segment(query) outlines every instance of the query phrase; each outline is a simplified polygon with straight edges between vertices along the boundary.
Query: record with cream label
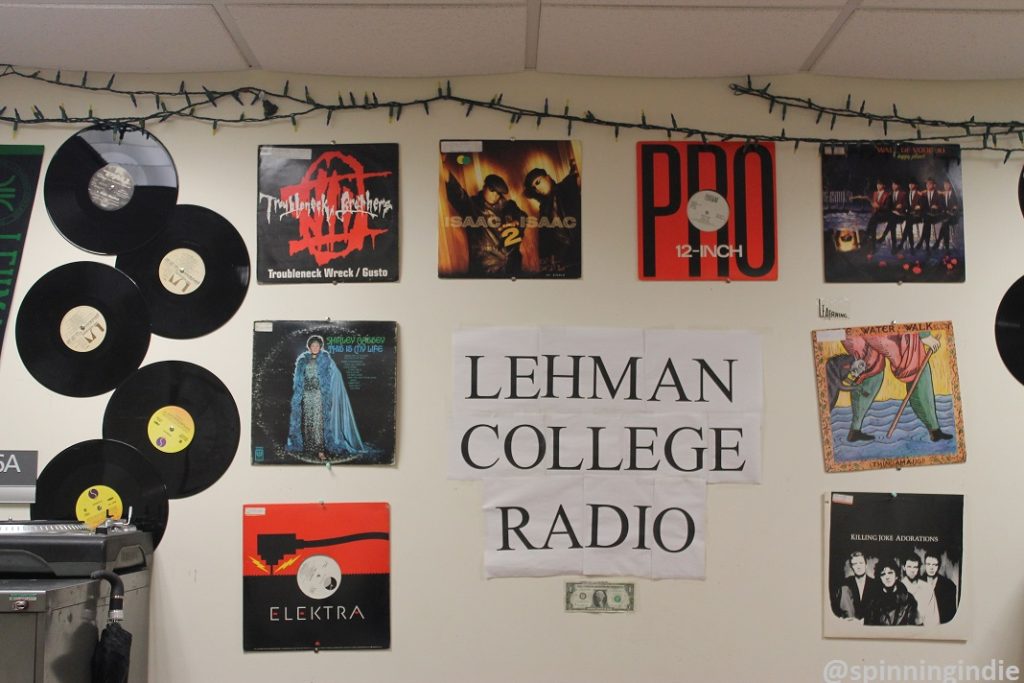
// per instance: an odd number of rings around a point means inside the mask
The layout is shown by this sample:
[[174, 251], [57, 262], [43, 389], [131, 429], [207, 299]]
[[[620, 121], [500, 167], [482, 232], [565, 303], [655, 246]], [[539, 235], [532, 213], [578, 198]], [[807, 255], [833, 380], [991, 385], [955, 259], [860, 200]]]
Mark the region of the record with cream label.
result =
[[219, 214], [202, 206], [180, 205], [173, 210], [168, 227], [144, 247], [119, 255], [115, 265], [137, 283], [150, 308], [153, 334], [174, 339], [194, 338], [210, 333], [228, 321], [240, 307], [246, 295], [250, 276], [250, 261], [244, 241], [230, 222]]
[[74, 262], [54, 269], [35, 282], [22, 301], [16, 320], [16, 344], [25, 367], [36, 380], [55, 392], [75, 397], [95, 396], [112, 390], [141, 364], [148, 350], [150, 339], [149, 311], [139, 289], [127, 275], [110, 266], [93, 262]]

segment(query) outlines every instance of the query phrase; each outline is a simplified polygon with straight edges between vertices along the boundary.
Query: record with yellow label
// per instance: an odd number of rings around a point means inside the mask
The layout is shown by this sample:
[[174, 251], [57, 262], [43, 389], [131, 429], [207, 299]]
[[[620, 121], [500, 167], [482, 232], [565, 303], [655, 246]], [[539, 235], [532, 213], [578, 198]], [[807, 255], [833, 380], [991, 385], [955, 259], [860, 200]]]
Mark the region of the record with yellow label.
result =
[[56, 455], [43, 469], [38, 477], [35, 502], [29, 510], [32, 520], [76, 520], [94, 528], [108, 519], [128, 519], [141, 530], [151, 532], [155, 548], [164, 534], [168, 517], [168, 494], [158, 472], [129, 444], [108, 439], [95, 439], [74, 444]]
[[104, 414], [103, 436], [130, 444], [157, 470], [171, 498], [188, 497], [208, 488], [222, 476], [232, 462], [239, 443], [240, 420], [236, 404], [229, 390], [213, 373], [197, 365], [181, 361], [165, 361], [144, 366], [127, 378], [111, 396]]

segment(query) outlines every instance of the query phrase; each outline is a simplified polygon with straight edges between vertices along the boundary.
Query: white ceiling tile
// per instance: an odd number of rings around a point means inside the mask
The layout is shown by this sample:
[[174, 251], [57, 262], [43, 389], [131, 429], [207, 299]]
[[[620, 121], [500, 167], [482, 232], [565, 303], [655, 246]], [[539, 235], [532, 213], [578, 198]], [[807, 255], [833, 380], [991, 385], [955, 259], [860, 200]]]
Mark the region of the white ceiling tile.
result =
[[839, 14], [836, 9], [741, 9], [658, 7], [583, 7], [563, 5], [544, 5], [542, 9], [537, 69], [545, 72], [625, 76], [677, 77], [730, 77], [748, 74], [776, 74], [796, 72]]
[[1011, 10], [1024, 8], [1023, 0], [864, 0], [860, 6], [864, 9], [924, 9], [933, 10], [948, 9], [969, 11], [980, 10]]
[[3, 29], [0, 44], [0, 62], [47, 68], [61, 68], [113, 72], [200, 72], [244, 69], [248, 66], [212, 7], [203, 5], [88, 5], [0, 4], [0, 25]]
[[1024, 52], [1016, 47], [1024, 30], [1024, 11], [989, 11], [973, 12], [930, 10], [925, 11], [911, 10], [858, 10], [851, 16], [811, 70], [819, 74], [897, 79], [928, 79], [937, 80], [1017, 78], [1024, 77]]
[[383, 5], [363, 6], [313, 5], [230, 5], [230, 12], [247, 44], [263, 69], [296, 72], [362, 76], [448, 76], [518, 72], [524, 69], [526, 30], [526, 8], [522, 3], [478, 6], [409, 6]]
[[[559, 5], [590, 6], [616, 6], [624, 8], [641, 9], [648, 7], [707, 8], [794, 8], [807, 9], [837, 7], [842, 7], [847, 4], [848, 0], [638, 0], [634, 2], [627, 0], [541, 0], [544, 8]], [[1014, 0], [1000, 0], [1008, 3]]]
[[[401, 4], [387, 4], [381, 0], [228, 0], [208, 0], [213, 4], [188, 4], [198, 0], [75, 0], [0, 0], [0, 62], [32, 67], [113, 72], [192, 72], [240, 70], [250, 66], [271, 70], [358, 76], [432, 77], [520, 72], [533, 56], [533, 32], [537, 26], [537, 71], [617, 76], [699, 77], [784, 74], [797, 72], [825, 45], [812, 71], [830, 75], [908, 79], [979, 79], [1024, 77], [1024, 53], [1018, 47], [1024, 24], [1024, 0], [787, 0], [401, 0]], [[827, 38], [831, 26], [850, 14], [834, 38]]]
[[[403, 0], [399, 3], [393, 3], [380, 0], [324, 0], [311, 2], [310, 0], [252, 0], [231, 0], [230, 5], [314, 5], [346, 7], [357, 6], [367, 6], [390, 7], [400, 9], [407, 7], [448, 6], [473, 7], [479, 5], [516, 5], [525, 6], [527, 0]], [[69, 0], [47, 0], [57, 2], [65, 2]]]

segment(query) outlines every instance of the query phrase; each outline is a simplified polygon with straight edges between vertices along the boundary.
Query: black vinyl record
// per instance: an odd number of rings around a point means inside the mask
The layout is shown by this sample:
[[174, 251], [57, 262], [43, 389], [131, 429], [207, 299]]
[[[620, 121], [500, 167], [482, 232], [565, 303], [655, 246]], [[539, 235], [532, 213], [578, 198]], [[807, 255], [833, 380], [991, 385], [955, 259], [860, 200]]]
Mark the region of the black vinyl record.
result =
[[238, 448], [240, 433], [240, 417], [231, 393], [215, 375], [200, 366], [180, 361], [164, 361], [141, 367], [119, 386], [108, 401], [103, 420], [103, 436], [130, 444], [159, 472], [171, 498], [181, 498], [193, 495], [207, 488], [219, 479], [230, 465]]
[[54, 269], [35, 282], [21, 303], [16, 322], [16, 344], [24, 365], [36, 380], [53, 391], [70, 396], [95, 396], [113, 389], [142, 363], [150, 343], [150, 315], [141, 292], [128, 276], [110, 266], [93, 262], [74, 262]]
[[94, 528], [106, 518], [128, 518], [130, 508], [132, 523], [142, 530], [152, 533], [154, 548], [158, 545], [167, 524], [169, 506], [167, 492], [156, 470], [131, 446], [117, 441], [96, 439], [77, 443], [63, 450], [44, 467], [37, 480], [36, 501], [29, 510], [32, 520], [78, 520]]
[[1019, 208], [1024, 216], [1024, 168], [1022, 168], [1018, 183], [1018, 198]]
[[1024, 276], [1015, 282], [1005, 293], [997, 309], [995, 325], [995, 336], [998, 352], [1004, 364], [1013, 376], [1024, 385]]
[[173, 211], [167, 228], [143, 247], [117, 256], [116, 267], [135, 279], [150, 308], [153, 333], [165, 337], [180, 339], [200, 337], [216, 329], [229, 320], [239, 308], [246, 294], [250, 275], [250, 261], [244, 241], [232, 224], [216, 212], [200, 206], [179, 205]]
[[94, 126], [78, 132], [59, 147], [48, 167], [43, 188], [46, 208], [55, 226], [68, 241], [87, 251], [103, 254], [115, 254], [140, 247], [162, 231], [177, 201], [178, 187], [177, 173], [171, 156], [154, 136], [136, 127], [118, 128], [106, 126]]

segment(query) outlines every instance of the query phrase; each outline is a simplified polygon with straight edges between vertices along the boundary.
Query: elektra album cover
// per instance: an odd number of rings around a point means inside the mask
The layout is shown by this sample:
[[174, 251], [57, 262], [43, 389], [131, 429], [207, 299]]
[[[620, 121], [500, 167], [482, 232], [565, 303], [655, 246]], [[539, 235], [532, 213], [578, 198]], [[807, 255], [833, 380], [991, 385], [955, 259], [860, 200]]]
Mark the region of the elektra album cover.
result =
[[387, 503], [322, 503], [250, 504], [243, 506], [242, 582], [243, 586], [243, 650], [381, 649], [390, 647], [390, 574], [389, 507]]

